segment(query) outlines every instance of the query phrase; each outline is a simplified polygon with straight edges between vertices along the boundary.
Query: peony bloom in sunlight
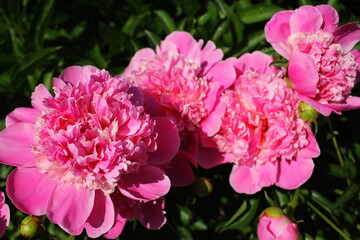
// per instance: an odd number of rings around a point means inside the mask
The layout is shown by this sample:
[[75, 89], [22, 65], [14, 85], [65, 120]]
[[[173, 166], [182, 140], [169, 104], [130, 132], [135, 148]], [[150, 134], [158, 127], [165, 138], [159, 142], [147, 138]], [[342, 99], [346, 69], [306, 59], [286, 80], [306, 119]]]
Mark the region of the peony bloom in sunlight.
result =
[[0, 238], [3, 236], [6, 230], [9, 225], [10, 219], [10, 211], [9, 207], [5, 202], [5, 196], [3, 192], [0, 192]]
[[142, 49], [137, 52], [124, 72], [123, 76], [130, 78], [132, 83], [140, 88], [144, 91], [145, 99], [145, 108], [153, 115], [166, 116], [172, 119], [178, 127], [183, 144], [178, 156], [172, 162], [172, 166], [167, 170], [172, 180], [172, 184], [180, 186], [189, 184], [195, 179], [192, 172], [191, 167], [188, 163], [197, 164], [193, 156], [197, 151], [197, 130], [201, 123], [213, 110], [215, 105], [219, 100], [220, 93], [231, 85], [235, 79], [235, 72], [230, 62], [222, 61], [223, 54], [221, 50], [216, 48], [215, 44], [210, 41], [203, 47], [203, 40], [196, 41], [188, 32], [174, 32], [169, 35], [157, 46], [156, 51], [149, 48]]
[[[161, 117], [152, 118], [143, 111], [141, 93], [120, 77], [111, 77], [107, 71], [88, 66], [82, 67], [74, 66], [65, 69], [59, 77], [53, 79], [54, 96], [42, 85], [37, 86], [32, 96], [32, 108], [17, 108], [6, 117], [6, 127], [0, 134], [0, 163], [17, 167], [7, 178], [7, 194], [17, 208], [28, 214], [35, 215], [47, 214], [48, 218], [68, 232], [75, 235], [79, 234], [85, 229], [89, 237], [95, 238], [107, 232], [114, 226], [116, 214], [114, 199], [112, 195], [119, 191], [129, 201], [159, 201], [169, 190], [170, 182], [161, 165], [168, 163], [177, 153], [180, 142], [176, 126], [168, 119]], [[151, 214], [148, 214], [148, 221], [151, 222]]]
[[314, 165], [312, 158], [317, 157], [320, 151], [308, 123], [301, 119], [298, 112], [299, 102], [296, 92], [287, 86], [283, 78], [283, 72], [279, 69], [268, 66], [274, 59], [260, 52], [255, 52], [251, 54], [245, 54], [238, 59], [231, 59], [238, 73], [238, 77], [232, 89], [225, 91], [220, 102], [212, 114], [202, 125], [203, 134], [202, 139], [203, 147], [199, 153], [198, 160], [201, 167], [208, 168], [224, 163], [233, 163], [233, 168], [230, 177], [230, 183], [236, 192], [250, 194], [258, 192], [261, 188], [274, 184], [285, 189], [295, 189], [308, 180], [312, 173]]
[[274, 207], [269, 207], [264, 210], [260, 216], [259, 221], [257, 232], [259, 240], [299, 240], [299, 233], [297, 224], [287, 217], [280, 208]]
[[359, 52], [356, 50], [352, 50], [355, 45], [360, 39], [360, 28], [358, 24], [354, 22], [346, 24], [338, 28], [339, 17], [337, 12], [333, 7], [326, 5], [318, 6], [303, 6], [293, 11], [289, 10], [276, 13], [265, 26], [265, 33], [267, 41], [271, 44], [278, 53], [289, 60], [288, 71], [288, 77], [294, 89], [298, 92], [300, 99], [310, 105], [323, 115], [328, 116], [332, 112], [340, 114], [342, 111], [360, 108], [360, 98], [351, 96], [350, 94], [358, 76], [360, 59], [358, 58]]

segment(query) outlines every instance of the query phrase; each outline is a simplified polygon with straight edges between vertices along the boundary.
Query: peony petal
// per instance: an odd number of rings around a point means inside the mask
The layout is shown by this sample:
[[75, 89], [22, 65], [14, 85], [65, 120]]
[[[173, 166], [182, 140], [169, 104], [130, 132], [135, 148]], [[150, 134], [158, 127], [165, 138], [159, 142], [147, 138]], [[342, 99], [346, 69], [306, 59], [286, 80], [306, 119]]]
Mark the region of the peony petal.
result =
[[74, 184], [59, 184], [55, 189], [49, 200], [48, 211], [47, 210], [48, 217], [53, 223], [58, 224], [64, 229], [67, 230], [76, 229], [80, 227], [85, 223], [89, 216], [94, 206], [95, 191], [80, 187], [77, 188]]
[[120, 192], [127, 197], [137, 200], [154, 200], [160, 197], [165, 195], [169, 190], [171, 185], [169, 178], [165, 174], [163, 170], [157, 167], [149, 165], [146, 165], [139, 169], [138, 173], [133, 173], [122, 176], [120, 181], [118, 185]]
[[350, 52], [359, 41], [360, 39], [360, 27], [357, 22], [352, 22], [344, 25], [340, 27], [333, 33], [334, 37], [333, 41], [341, 45], [344, 52]]
[[300, 94], [309, 97], [315, 97], [317, 93], [317, 84], [319, 80], [319, 75], [313, 59], [307, 54], [299, 52], [292, 52], [289, 60], [288, 71], [288, 75], [290, 80], [293, 85], [294, 89]]
[[[3, 205], [1, 209], [0, 210], [0, 239], [3, 236], [6, 231], [8, 226], [9, 226], [10, 220], [10, 210], [8, 205], [3, 203]], [[2, 193], [1, 193], [3, 198], [4, 198], [4, 194]]]
[[96, 190], [95, 195], [94, 206], [90, 215], [88, 219], [85, 224], [85, 228], [88, 236], [92, 238], [96, 238], [109, 231], [113, 227], [115, 219], [115, 214], [114, 205], [109, 195], [105, 195], [101, 190]]
[[239, 193], [253, 194], [259, 191], [264, 187], [270, 186], [276, 182], [277, 171], [278, 167], [276, 163], [267, 162], [261, 165], [255, 165], [251, 167], [234, 165], [232, 171], [230, 175], [230, 184], [235, 191]]
[[40, 111], [46, 109], [46, 108], [43, 103], [44, 99], [51, 97], [51, 95], [48, 90], [43, 84], [39, 84], [35, 89], [31, 97], [31, 103], [34, 108]]
[[216, 166], [222, 164], [231, 162], [231, 159], [228, 157], [232, 155], [226, 155], [228, 154], [220, 153], [217, 149], [201, 147], [199, 148], [199, 152], [197, 156], [197, 160], [200, 166], [206, 169], [208, 169]]
[[217, 63], [207, 72], [205, 74], [208, 79], [214, 82], [216, 82], [225, 89], [232, 85], [232, 84], [235, 80], [236, 76], [235, 70], [231, 63], [226, 61], [222, 61]]
[[80, 82], [85, 83], [89, 81], [91, 75], [100, 71], [98, 68], [91, 66], [71, 66], [69, 67], [68, 67], [60, 74], [59, 79], [63, 80], [65, 83], [69, 83], [75, 86]]
[[163, 197], [158, 199], [154, 201], [145, 202], [141, 210], [136, 215], [136, 217], [147, 229], [154, 230], [160, 229], [166, 222], [166, 219], [164, 215], [165, 214], [164, 207], [164, 201]]
[[355, 84], [359, 83], [360, 79], [360, 51], [355, 49], [350, 52], [353, 54], [355, 61], [358, 65], [357, 74]]
[[[310, 98], [302, 96], [299, 96], [299, 99], [313, 107], [313, 108], [321, 114], [325, 116], [329, 116], [330, 115], [332, 111], [334, 111], [331, 107], [326, 105], [327, 104], [322, 104]], [[335, 112], [339, 114], [341, 112]]]
[[156, 122], [154, 131], [158, 133], [158, 136], [156, 140], [157, 144], [157, 150], [148, 154], [149, 158], [148, 163], [156, 165], [164, 164], [169, 163], [174, 156], [175, 156], [179, 149], [180, 143], [180, 138], [178, 133], [178, 129], [174, 122], [164, 117], [155, 117], [153, 118]]
[[[177, 46], [178, 53], [179, 53], [185, 57], [188, 58], [192, 59], [197, 56], [200, 52], [202, 44], [202, 41], [197, 42], [191, 34], [187, 32], [177, 31], [175, 31], [167, 36], [164, 40], [163, 42], [170, 42]], [[163, 47], [161, 50], [164, 51]]]
[[307, 181], [311, 176], [313, 171], [314, 165], [313, 160], [311, 159], [295, 159], [297, 160], [287, 161], [281, 161], [280, 164], [278, 178], [276, 185], [282, 188], [287, 189], [295, 189], [297, 188]]
[[18, 107], [20, 108], [17, 108], [6, 116], [5, 123], [6, 121], [6, 126], [8, 127], [11, 125], [22, 122], [30, 123], [35, 124], [36, 116], [38, 116], [40, 113], [41, 112], [33, 108]]
[[280, 55], [288, 59], [289, 55], [290, 54], [286, 51], [286, 47], [287, 43], [286, 42], [291, 33], [290, 28], [290, 18], [294, 11], [280, 11], [273, 15], [273, 17], [269, 20], [265, 26], [265, 35], [266, 39]]
[[109, 239], [114, 239], [118, 237], [121, 233], [126, 225], [127, 219], [122, 217], [118, 212], [116, 215], [115, 223], [109, 231], [102, 236]]
[[209, 68], [211, 68], [213, 65], [222, 60], [223, 56], [223, 53], [221, 49], [216, 49], [216, 48], [215, 44], [211, 41], [208, 41], [205, 46], [199, 54], [198, 56], [199, 56], [201, 62], [201, 66], [204, 68], [204, 72], [207, 72]]
[[122, 75], [126, 77], [130, 77], [132, 74], [132, 72], [133, 70], [138, 68], [137, 64], [143, 60], [143, 59], [147, 59], [152, 58], [155, 56], [155, 53], [153, 49], [149, 48], [145, 48], [136, 52], [134, 56], [132, 58], [128, 66]]
[[336, 29], [338, 25], [339, 21], [339, 16], [336, 10], [336, 9], [329, 5], [324, 5], [326, 4], [322, 5], [315, 6], [321, 13], [322, 14], [323, 22], [322, 30], [327, 31], [325, 32], [333, 33]]
[[307, 132], [308, 136], [307, 139], [309, 142], [308, 146], [306, 146], [306, 148], [301, 149], [300, 154], [299, 152], [298, 158], [305, 159], [309, 159], [318, 157], [320, 154], [320, 149], [317, 142], [315, 137], [309, 125], [307, 127]]
[[269, 74], [276, 73], [277, 69], [276, 67], [269, 65], [274, 61], [274, 57], [271, 56], [263, 53], [259, 51], [256, 51], [252, 53], [246, 53], [242, 55], [239, 59], [239, 62], [246, 65], [246, 66], [259, 73], [260, 74]]
[[184, 151], [179, 151], [177, 155], [173, 158], [169, 167], [165, 169], [168, 176], [169, 176], [171, 183], [172, 186], [179, 187], [187, 186], [191, 184], [195, 179], [195, 178], [192, 167], [192, 163], [196, 161], [192, 155]]
[[302, 32], [307, 32], [314, 33], [321, 29], [321, 28], [323, 24], [323, 20], [321, 12], [316, 8], [312, 6], [302, 6], [294, 11], [290, 18], [290, 25], [291, 33]]
[[222, 121], [222, 118], [226, 110], [226, 104], [222, 101], [220, 99], [220, 101], [216, 106], [214, 110], [201, 124], [201, 129], [206, 135], [210, 137], [216, 134], [220, 129]]
[[56, 186], [48, 178], [47, 174], [40, 173], [38, 168], [23, 168], [19, 167], [10, 173], [8, 177], [6, 186], [7, 194], [12, 201], [15, 206], [23, 212], [33, 215], [41, 215], [46, 214], [47, 210], [47, 206], [51, 195]]
[[338, 112], [346, 111], [351, 110], [357, 109], [360, 108], [360, 97], [349, 96], [345, 101], [344, 103], [336, 104], [325, 104], [325, 105], [330, 107], [333, 111]]
[[36, 165], [34, 153], [32, 151], [32, 146], [34, 143], [34, 125], [29, 123], [18, 123], [9, 126], [0, 132], [0, 163], [13, 166], [24, 166], [29, 167]]
[[209, 90], [206, 95], [206, 96], [203, 101], [204, 101], [204, 107], [209, 113], [213, 110], [214, 106], [219, 101], [219, 97], [221, 92], [223, 89], [224, 88], [220, 88], [220, 86], [218, 82], [209, 82]]
[[276, 239], [276, 235], [274, 235], [273, 231], [272, 233], [271, 222], [269, 218], [264, 218], [260, 219], [257, 230], [257, 234], [259, 239], [270, 240], [270, 239], [274, 240]]

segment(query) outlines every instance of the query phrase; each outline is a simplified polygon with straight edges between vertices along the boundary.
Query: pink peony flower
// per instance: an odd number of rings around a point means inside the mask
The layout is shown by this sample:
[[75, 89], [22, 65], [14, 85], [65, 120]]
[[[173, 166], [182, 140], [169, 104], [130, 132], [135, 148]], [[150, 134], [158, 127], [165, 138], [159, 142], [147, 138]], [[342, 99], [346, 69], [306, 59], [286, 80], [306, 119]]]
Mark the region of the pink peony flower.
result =
[[17, 108], [6, 117], [6, 128], [0, 134], [0, 162], [17, 167], [7, 178], [7, 194], [17, 208], [28, 214], [37, 215], [47, 214], [48, 218], [71, 234], [80, 234], [85, 227], [88, 236], [95, 238], [107, 232], [113, 227], [116, 214], [112, 194], [118, 190], [126, 198], [144, 202], [157, 200], [166, 194], [170, 187], [170, 182], [161, 165], [171, 160], [178, 150], [180, 140], [176, 126], [168, 119], [161, 117], [150, 118], [140, 104], [142, 100], [136, 88], [130, 87], [129, 83], [120, 77], [111, 77], [108, 72], [89, 66], [82, 67], [74, 66], [66, 69], [59, 77], [53, 79], [54, 98], [43, 85], [37, 86], [32, 96], [32, 108]]
[[9, 225], [10, 219], [10, 211], [9, 207], [5, 202], [5, 196], [3, 192], [0, 192], [0, 238], [3, 236], [6, 230]]
[[162, 116], [166, 116], [172, 119], [178, 127], [183, 143], [180, 152], [168, 170], [173, 185], [188, 185], [195, 179], [189, 163], [196, 164], [194, 157], [193, 157], [197, 150], [197, 130], [204, 119], [212, 112], [215, 105], [219, 100], [220, 93], [231, 85], [235, 78], [235, 73], [230, 63], [226, 61], [222, 61], [223, 54], [221, 50], [216, 48], [213, 42], [209, 41], [203, 48], [203, 40], [197, 41], [188, 33], [184, 32], [173, 32], [164, 39], [156, 49], [156, 51], [148, 48], [142, 49], [137, 52], [124, 72], [123, 76], [130, 78], [133, 83], [144, 91], [146, 109], [154, 115]]
[[268, 67], [273, 58], [260, 52], [255, 52], [251, 54], [246, 54], [238, 59], [231, 59], [238, 73], [238, 77], [234, 84], [233, 89], [225, 91], [220, 102], [213, 113], [204, 123], [202, 141], [204, 147], [198, 157], [199, 164], [203, 167], [208, 168], [224, 163], [234, 163], [229, 182], [236, 192], [241, 193], [253, 194], [265, 187], [274, 184], [282, 188], [289, 189], [297, 188], [311, 176], [314, 166], [312, 158], [319, 156], [319, 149], [308, 123], [301, 119], [298, 112], [299, 101], [297, 95], [286, 83], [283, 78], [283, 72], [275, 67]]
[[259, 219], [258, 229], [257, 232], [259, 240], [299, 240], [299, 233], [297, 224], [288, 218], [282, 211], [282, 210], [276, 207], [270, 207], [265, 209], [261, 215]]
[[360, 39], [360, 28], [355, 22], [349, 23], [337, 28], [339, 20], [338, 14], [335, 9], [327, 5], [321, 5], [319, 6], [303, 6], [293, 11], [282, 11], [275, 14], [265, 26], [265, 33], [267, 41], [271, 44], [278, 53], [289, 60], [288, 71], [288, 76], [294, 88], [299, 94], [300, 99], [309, 104], [323, 115], [327, 116], [332, 112], [340, 114], [341, 111], [353, 109], [360, 107], [360, 98], [356, 97], [350, 96], [351, 91], [355, 83], [359, 68], [360, 59], [358, 57], [358, 50], [351, 50]]

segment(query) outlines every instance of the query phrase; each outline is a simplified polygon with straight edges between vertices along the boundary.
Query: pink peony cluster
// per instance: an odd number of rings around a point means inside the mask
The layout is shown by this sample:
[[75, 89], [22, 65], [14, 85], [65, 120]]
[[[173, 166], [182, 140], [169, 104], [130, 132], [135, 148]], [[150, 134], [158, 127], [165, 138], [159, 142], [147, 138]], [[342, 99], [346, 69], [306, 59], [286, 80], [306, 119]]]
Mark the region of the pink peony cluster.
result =
[[[352, 49], [360, 38], [360, 28], [353, 22], [337, 28], [338, 14], [330, 5], [305, 6], [293, 11], [283, 11], [275, 14], [265, 27], [266, 38], [278, 53], [290, 61], [287, 68], [271, 67], [274, 58], [261, 52], [246, 53], [238, 58], [223, 59], [223, 53], [212, 41], [195, 40], [188, 32], [174, 32], [167, 36], [154, 50], [147, 48], [139, 50], [133, 57], [123, 74], [113, 77], [106, 71], [90, 66], [73, 66], [65, 69], [58, 78], [53, 79], [53, 96], [43, 84], [38, 85], [32, 95], [31, 108], [18, 107], [6, 117], [6, 128], [0, 132], [0, 163], [17, 167], [7, 178], [7, 193], [13, 204], [24, 213], [38, 216], [46, 214], [50, 220], [71, 234], [78, 235], [85, 231], [90, 238], [102, 236], [112, 239], [120, 235], [127, 221], [136, 219], [149, 229], [158, 229], [165, 224], [165, 197], [171, 186], [185, 186], [191, 184], [195, 178], [193, 170], [199, 166], [208, 169], [224, 163], [233, 164], [229, 179], [231, 187], [238, 193], [253, 194], [268, 186], [274, 185], [286, 189], [296, 189], [311, 177], [314, 166], [313, 158], [319, 156], [320, 150], [311, 128], [311, 123], [318, 112], [326, 115], [360, 107], [360, 98], [350, 95], [359, 73], [360, 53]], [[286, 218], [271, 219], [270, 215], [264, 214], [259, 223], [259, 239], [296, 239], [292, 238], [263, 237], [277, 234], [277, 230], [296, 236], [297, 227]], [[1, 202], [4, 225], [8, 224], [9, 208]], [[309, 117], [301, 112], [310, 109]]]
[[[170, 181], [163, 168], [177, 153], [180, 142], [175, 124], [165, 117], [150, 117], [141, 105], [143, 100], [137, 89], [120, 77], [111, 77], [107, 71], [88, 66], [82, 67], [75, 66], [65, 69], [59, 77], [53, 79], [53, 88], [55, 96], [51, 95], [44, 85], [37, 86], [32, 96], [32, 108], [17, 108], [6, 117], [6, 129], [0, 133], [0, 162], [17, 167], [7, 178], [7, 194], [17, 208], [28, 214], [35, 215], [47, 214], [48, 218], [69, 233], [77, 235], [85, 229], [88, 236], [95, 238], [105, 233], [108, 238], [118, 237], [127, 220], [131, 220], [136, 216], [147, 228], [156, 229], [165, 224], [163, 197], [170, 189]], [[27, 184], [32, 182], [32, 188]]]
[[10, 221], [10, 211], [9, 207], [5, 202], [5, 196], [3, 192], [0, 192], [0, 238], [3, 236], [6, 230], [9, 225]]
[[351, 96], [350, 93], [356, 81], [360, 62], [358, 50], [352, 50], [355, 45], [360, 39], [360, 26], [355, 22], [346, 24], [338, 28], [339, 16], [335, 9], [328, 5], [321, 5], [317, 6], [303, 6], [293, 11], [282, 11], [275, 14], [265, 26], [265, 31], [266, 39], [280, 55], [289, 60], [288, 71], [288, 76], [292, 86], [299, 94], [300, 99], [310, 105], [323, 115], [327, 116], [332, 112], [340, 114], [341, 111], [360, 108], [360, 98]]

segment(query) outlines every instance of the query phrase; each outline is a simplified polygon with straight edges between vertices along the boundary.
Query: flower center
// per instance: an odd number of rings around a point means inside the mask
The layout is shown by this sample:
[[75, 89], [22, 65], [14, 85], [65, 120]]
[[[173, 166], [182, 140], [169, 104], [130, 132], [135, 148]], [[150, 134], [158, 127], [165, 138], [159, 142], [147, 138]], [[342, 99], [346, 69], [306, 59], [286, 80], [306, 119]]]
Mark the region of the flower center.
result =
[[49, 178], [56, 182], [70, 183], [92, 189], [101, 189], [107, 194], [113, 192], [121, 175], [133, 172], [146, 163], [148, 158], [147, 152], [156, 150], [156, 133], [153, 132], [154, 122], [150, 120], [149, 116], [144, 114], [142, 107], [134, 105], [132, 101], [132, 95], [128, 93], [129, 87], [128, 83], [119, 78], [111, 78], [106, 72], [102, 72], [100, 76], [93, 75], [88, 82], [80, 82], [75, 86], [68, 83], [61, 88], [54, 88], [56, 97], [51, 97], [44, 100], [45, 109], [36, 121], [36, 131], [35, 144], [33, 148], [37, 161], [38, 166], [42, 172], [49, 174]]

